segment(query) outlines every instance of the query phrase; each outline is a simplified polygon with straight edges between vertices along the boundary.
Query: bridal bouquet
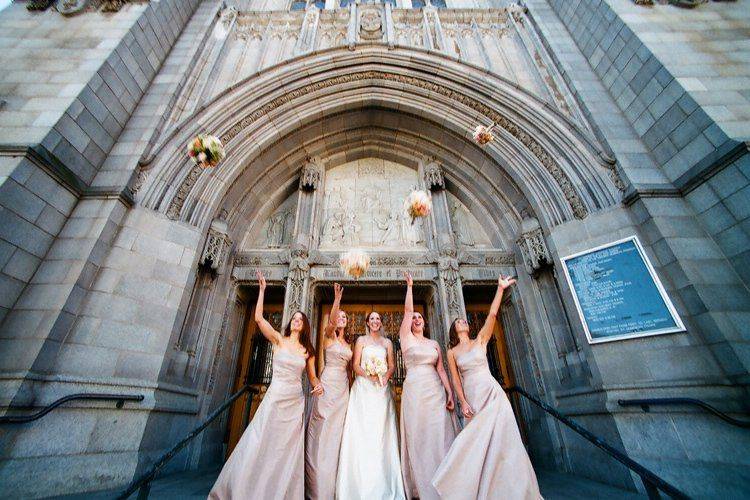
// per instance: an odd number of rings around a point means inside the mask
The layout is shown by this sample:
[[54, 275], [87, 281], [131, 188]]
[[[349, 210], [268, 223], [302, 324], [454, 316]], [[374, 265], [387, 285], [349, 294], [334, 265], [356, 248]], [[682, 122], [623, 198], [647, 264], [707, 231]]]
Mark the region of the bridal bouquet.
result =
[[494, 136], [491, 131], [495, 124], [493, 123], [490, 127], [486, 127], [482, 125], [477, 126], [473, 134], [473, 139], [478, 145], [483, 146], [487, 144], [493, 140]]
[[383, 376], [388, 372], [387, 364], [384, 359], [377, 357], [369, 357], [365, 362], [365, 373], [369, 376], [377, 376], [379, 381], [380, 385], [383, 386]]
[[416, 217], [426, 217], [430, 212], [432, 207], [431, 200], [428, 194], [424, 191], [414, 190], [408, 196], [404, 203], [404, 210], [411, 218], [412, 225]]
[[366, 252], [356, 249], [340, 254], [340, 267], [342, 271], [357, 279], [366, 273], [370, 265], [370, 257]]
[[188, 155], [194, 162], [204, 168], [215, 167], [226, 155], [224, 148], [220, 140], [216, 136], [200, 134], [192, 140], [188, 147]]

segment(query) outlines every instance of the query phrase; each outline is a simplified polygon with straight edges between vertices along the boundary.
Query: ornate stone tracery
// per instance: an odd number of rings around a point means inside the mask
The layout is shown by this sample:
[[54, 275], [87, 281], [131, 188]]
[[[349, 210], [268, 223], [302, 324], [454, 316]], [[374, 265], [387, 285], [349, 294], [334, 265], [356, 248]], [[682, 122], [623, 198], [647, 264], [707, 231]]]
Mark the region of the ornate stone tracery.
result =
[[222, 211], [221, 215], [213, 221], [208, 231], [205, 245], [200, 260], [200, 264], [208, 266], [215, 271], [219, 272], [222, 268], [225, 254], [231, 243], [228, 234], [228, 228], [225, 220], [226, 216], [226, 211]]
[[542, 230], [537, 220], [525, 213], [525, 217], [522, 223], [522, 232], [517, 241], [522, 253], [526, 270], [530, 275], [534, 275], [545, 266], [553, 262], [546, 244]]

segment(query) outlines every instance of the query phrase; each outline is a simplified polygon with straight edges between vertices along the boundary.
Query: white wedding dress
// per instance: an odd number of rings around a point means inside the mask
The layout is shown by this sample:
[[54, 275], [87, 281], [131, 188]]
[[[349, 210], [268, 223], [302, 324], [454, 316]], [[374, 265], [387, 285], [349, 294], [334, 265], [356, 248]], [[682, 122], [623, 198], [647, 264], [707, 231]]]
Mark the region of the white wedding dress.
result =
[[[336, 498], [342, 500], [392, 500], [405, 498], [399, 458], [399, 448], [394, 403], [392, 399], [389, 386], [380, 387], [365, 377], [358, 376], [351, 388], [341, 445], [336, 490]], [[363, 368], [368, 359], [377, 357], [386, 360], [386, 349], [378, 345], [367, 345], [362, 349], [361, 364]]]

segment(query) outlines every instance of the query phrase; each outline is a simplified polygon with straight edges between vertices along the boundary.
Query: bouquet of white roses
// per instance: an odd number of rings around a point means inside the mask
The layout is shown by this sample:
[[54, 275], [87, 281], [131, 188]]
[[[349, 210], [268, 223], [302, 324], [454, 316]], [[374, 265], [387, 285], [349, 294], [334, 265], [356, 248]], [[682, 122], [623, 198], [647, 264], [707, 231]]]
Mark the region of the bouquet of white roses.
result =
[[387, 373], [388, 369], [387, 364], [383, 358], [377, 357], [371, 357], [366, 359], [364, 369], [365, 367], [365, 373], [369, 376], [377, 376], [378, 379], [381, 386], [383, 385], [383, 376]]
[[224, 158], [226, 154], [223, 146], [220, 140], [216, 136], [200, 134], [192, 140], [188, 146], [188, 155], [192, 160], [203, 168], [214, 167]]
[[425, 191], [413, 190], [404, 202], [404, 209], [407, 215], [410, 215], [412, 224], [413, 224], [416, 217], [425, 217], [430, 213], [432, 206], [430, 197]]
[[477, 126], [473, 134], [473, 139], [478, 145], [483, 146], [487, 144], [493, 140], [494, 136], [491, 131], [495, 124], [493, 123], [490, 127], [486, 127], [482, 125]]
[[366, 252], [356, 249], [340, 254], [340, 267], [342, 271], [357, 279], [363, 275], [368, 269], [370, 265], [370, 257]]

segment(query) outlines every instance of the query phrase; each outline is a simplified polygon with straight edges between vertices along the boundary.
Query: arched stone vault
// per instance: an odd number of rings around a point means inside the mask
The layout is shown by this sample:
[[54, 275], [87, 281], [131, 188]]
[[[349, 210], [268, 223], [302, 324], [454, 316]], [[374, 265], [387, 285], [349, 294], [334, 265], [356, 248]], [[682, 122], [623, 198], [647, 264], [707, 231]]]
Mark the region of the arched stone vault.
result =
[[[616, 173], [613, 161], [605, 156], [594, 140], [542, 101], [500, 77], [445, 56], [418, 50], [373, 45], [354, 52], [339, 48], [322, 51], [267, 69], [228, 89], [189, 118], [160, 145], [158, 155], [142, 169], [145, 182], [138, 197], [142, 204], [203, 228], [222, 207], [231, 208], [230, 198], [238, 199], [234, 189], [272, 192], [297, 175], [305, 155], [332, 157], [372, 148], [390, 155], [408, 151], [443, 162], [450, 183], [498, 213], [510, 212], [502, 240], [511, 237], [520, 210], [526, 202], [543, 225], [549, 227], [616, 203], [623, 185]], [[217, 169], [205, 170], [191, 166], [184, 149], [191, 136], [205, 131], [221, 136], [229, 155]], [[470, 141], [474, 126], [496, 122], [495, 141], [483, 149]], [[512, 194], [522, 193], [525, 202]]]

